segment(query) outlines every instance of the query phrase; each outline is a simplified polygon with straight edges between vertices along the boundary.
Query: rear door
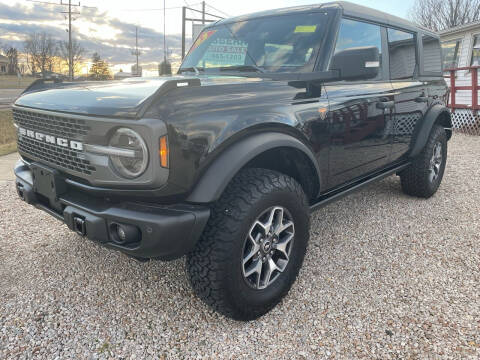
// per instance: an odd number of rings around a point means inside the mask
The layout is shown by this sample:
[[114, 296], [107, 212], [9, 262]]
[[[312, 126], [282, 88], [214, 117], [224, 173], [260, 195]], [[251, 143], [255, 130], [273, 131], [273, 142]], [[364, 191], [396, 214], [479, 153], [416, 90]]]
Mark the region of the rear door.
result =
[[408, 152], [415, 127], [423, 118], [428, 108], [428, 90], [427, 83], [420, 80], [419, 73], [420, 65], [417, 47], [417, 34], [401, 30], [389, 28], [387, 32], [388, 38], [389, 63], [391, 80], [394, 91], [395, 110], [393, 134], [393, 141], [391, 159], [392, 162], [399, 160]]
[[388, 75], [388, 66], [386, 54], [386, 30], [378, 24], [343, 18], [341, 23], [334, 53], [349, 49], [375, 46], [381, 52], [378, 77], [369, 80], [343, 81], [325, 84], [329, 101], [330, 113], [330, 137], [329, 188], [335, 187], [367, 174], [383, 167], [388, 163], [391, 147], [391, 135], [392, 129], [394, 97], [391, 84]]

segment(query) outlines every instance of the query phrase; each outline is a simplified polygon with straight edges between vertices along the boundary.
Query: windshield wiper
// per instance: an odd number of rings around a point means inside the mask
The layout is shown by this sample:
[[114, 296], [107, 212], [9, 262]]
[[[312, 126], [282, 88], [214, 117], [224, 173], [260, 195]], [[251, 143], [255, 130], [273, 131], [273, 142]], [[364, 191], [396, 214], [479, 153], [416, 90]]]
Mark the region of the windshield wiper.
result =
[[221, 71], [231, 71], [250, 72], [252, 71], [260, 73], [265, 73], [265, 70], [261, 68], [256, 65], [237, 65], [239, 66], [234, 66], [222, 67], [218, 69]]
[[196, 75], [199, 75], [201, 70], [203, 73], [205, 70], [204, 68], [200, 67], [200, 68], [193, 66], [192, 67], [184, 68], [180, 68], [178, 72], [178, 73], [189, 72], [195, 72]]

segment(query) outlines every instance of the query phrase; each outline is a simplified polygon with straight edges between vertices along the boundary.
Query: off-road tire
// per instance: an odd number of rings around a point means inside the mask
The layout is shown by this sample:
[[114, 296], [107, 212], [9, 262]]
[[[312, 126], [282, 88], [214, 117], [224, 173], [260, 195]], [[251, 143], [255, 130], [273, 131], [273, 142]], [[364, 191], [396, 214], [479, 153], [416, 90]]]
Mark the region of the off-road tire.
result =
[[[434, 125], [431, 132], [427, 143], [421, 153], [417, 156], [409, 167], [400, 173], [401, 183], [403, 192], [412, 196], [424, 198], [429, 198], [436, 193], [442, 181], [445, 169], [447, 157], [447, 136], [444, 128], [438, 125]], [[430, 176], [431, 170], [431, 162], [434, 155], [435, 148], [437, 144], [441, 144], [441, 151], [442, 157], [437, 176], [432, 180]]]
[[[186, 266], [190, 282], [196, 294], [213, 309], [230, 318], [245, 321], [256, 319], [271, 310], [288, 292], [295, 280], [301, 267], [308, 244], [310, 223], [308, 201], [300, 185], [292, 178], [280, 173], [270, 170], [250, 168], [241, 171], [231, 182], [219, 200], [213, 207], [210, 219], [201, 238], [192, 252], [187, 255]], [[254, 289], [248, 285], [242, 269], [242, 256], [246, 237], [252, 225], [262, 211], [275, 206], [282, 206], [290, 212], [295, 228], [295, 236], [290, 251], [289, 261], [284, 270], [273, 283], [264, 289]]]

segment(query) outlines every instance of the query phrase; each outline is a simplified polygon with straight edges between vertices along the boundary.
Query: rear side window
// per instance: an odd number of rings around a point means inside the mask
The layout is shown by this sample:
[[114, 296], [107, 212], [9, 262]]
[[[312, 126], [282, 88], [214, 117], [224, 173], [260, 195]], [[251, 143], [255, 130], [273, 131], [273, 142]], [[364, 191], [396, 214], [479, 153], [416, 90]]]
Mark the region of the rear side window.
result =
[[392, 29], [388, 29], [388, 40], [390, 64], [390, 74], [392, 80], [396, 80], [413, 78], [415, 71], [417, 62], [416, 53], [416, 40], [414, 34]]
[[425, 35], [422, 37], [424, 61], [423, 66], [423, 71], [426, 73], [441, 73], [442, 69], [441, 48], [439, 39], [433, 37], [431, 36]]
[[335, 54], [341, 51], [355, 48], [366, 47], [370, 47], [374, 46], [378, 48], [380, 55], [380, 65], [379, 74], [382, 74], [381, 67], [382, 69], [381, 58], [382, 50], [381, 27], [377, 25], [346, 19], [342, 19], [335, 49]]

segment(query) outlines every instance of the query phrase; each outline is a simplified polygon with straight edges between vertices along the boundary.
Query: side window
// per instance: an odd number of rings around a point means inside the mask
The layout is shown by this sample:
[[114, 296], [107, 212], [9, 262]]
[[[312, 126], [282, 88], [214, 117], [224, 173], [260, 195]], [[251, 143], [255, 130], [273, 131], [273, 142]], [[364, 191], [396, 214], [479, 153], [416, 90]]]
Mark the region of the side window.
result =
[[439, 39], [427, 35], [423, 35], [422, 39], [423, 47], [423, 54], [424, 58], [423, 71], [427, 73], [441, 73], [442, 69], [441, 48]]
[[406, 79], [413, 78], [415, 71], [417, 62], [416, 55], [416, 40], [414, 34], [392, 29], [388, 29], [388, 40], [390, 64], [390, 75], [392, 80]]
[[447, 69], [458, 68], [458, 63], [460, 51], [461, 44], [460, 40], [454, 40], [442, 43], [443, 61], [443, 68]]
[[471, 66], [480, 66], [480, 35], [476, 35], [474, 38], [473, 48], [472, 49], [472, 53]]
[[335, 49], [335, 54], [341, 51], [357, 48], [366, 47], [377, 47], [380, 54], [380, 63], [379, 74], [377, 78], [381, 78], [382, 70], [381, 72], [382, 66], [381, 60], [382, 49], [381, 26], [362, 22], [346, 19], [342, 19]]

